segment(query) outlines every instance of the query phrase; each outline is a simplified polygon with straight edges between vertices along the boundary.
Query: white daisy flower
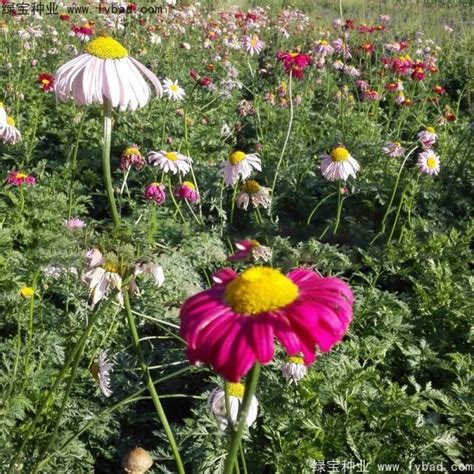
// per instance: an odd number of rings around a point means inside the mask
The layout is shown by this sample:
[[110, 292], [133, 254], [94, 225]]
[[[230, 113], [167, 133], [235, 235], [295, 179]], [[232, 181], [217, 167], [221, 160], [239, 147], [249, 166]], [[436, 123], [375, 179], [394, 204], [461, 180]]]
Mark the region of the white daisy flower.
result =
[[252, 56], [255, 54], [260, 54], [260, 53], [263, 49], [265, 45], [263, 41], [259, 39], [259, 37], [255, 34], [251, 34], [253, 35], [245, 35], [242, 39], [242, 44], [246, 51], [247, 52]]
[[234, 151], [224, 163], [222, 163], [220, 173], [224, 175], [224, 181], [227, 186], [232, 186], [238, 181], [240, 176], [244, 180], [248, 178], [251, 174], [253, 169], [260, 171], [262, 170], [261, 161], [258, 154], [247, 154], [241, 151]]
[[97, 360], [92, 364], [90, 371], [96, 381], [99, 385], [101, 392], [107, 397], [111, 396], [113, 392], [110, 388], [110, 374], [113, 370], [113, 364], [107, 361], [107, 351], [101, 351], [98, 356]]
[[0, 102], [0, 140], [7, 144], [15, 144], [22, 140], [22, 136], [20, 132], [16, 127], [15, 122], [12, 117], [8, 116], [3, 106], [3, 102]]
[[176, 152], [170, 152], [160, 151], [158, 152], [152, 151], [148, 153], [148, 160], [151, 164], [160, 168], [163, 172], [175, 174], [180, 173], [183, 175], [187, 174], [191, 168], [192, 159], [180, 153]]
[[344, 180], [345, 181], [351, 176], [355, 178], [360, 168], [359, 163], [353, 158], [345, 147], [342, 146], [338, 146], [331, 151], [330, 155], [323, 155], [322, 157], [321, 170], [322, 174], [327, 180], [332, 181]]
[[281, 368], [282, 374], [285, 379], [291, 383], [296, 383], [303, 378], [307, 373], [307, 369], [305, 365], [302, 357], [297, 356], [288, 357], [288, 358]]
[[440, 158], [433, 150], [429, 149], [422, 152], [418, 155], [417, 165], [419, 168], [421, 173], [431, 175], [437, 175], [440, 170]]
[[98, 37], [88, 43], [85, 47], [85, 52], [60, 67], [56, 73], [55, 82], [55, 93], [60, 101], [66, 101], [72, 99], [77, 105], [88, 105], [94, 103], [102, 104], [109, 100], [113, 107], [118, 107], [122, 111], [129, 109], [133, 111], [147, 104], [151, 96], [151, 90], [144, 77], [150, 81], [153, 86], [158, 97], [162, 96], [163, 90], [158, 78], [147, 68], [138, 61], [128, 55], [127, 50], [117, 41], [109, 37]]
[[179, 81], [175, 80], [177, 81], [171, 81], [170, 79], [166, 78], [163, 84], [163, 88], [164, 92], [170, 100], [172, 100], [176, 101], [181, 100], [185, 97], [185, 93], [184, 89], [179, 86], [177, 82]]
[[143, 274], [147, 274], [151, 276], [156, 287], [161, 287], [164, 282], [164, 272], [162, 267], [152, 262], [146, 263], [137, 263], [133, 270], [133, 277], [130, 282], [129, 286], [131, 293], [137, 296], [140, 296], [140, 291], [136, 283], [136, 276]]
[[[240, 383], [228, 383], [229, 399], [229, 405], [230, 413], [226, 413], [225, 392], [224, 388], [220, 387], [216, 387], [211, 393], [208, 399], [208, 404], [211, 412], [216, 418], [218, 422], [218, 426], [221, 431], [227, 430], [226, 429], [230, 420], [234, 425], [237, 421], [238, 413], [241, 405], [245, 390], [245, 386]], [[250, 427], [256, 420], [258, 412], [258, 402], [255, 396], [253, 396], [250, 405], [246, 421], [247, 427]]]
[[260, 186], [258, 182], [254, 180], [248, 180], [241, 186], [241, 192], [237, 195], [236, 200], [237, 207], [247, 210], [250, 201], [254, 207], [257, 208], [261, 206], [266, 209], [270, 204], [272, 199], [271, 194], [271, 189], [266, 187]]
[[110, 289], [118, 289], [117, 299], [120, 305], [123, 306], [123, 296], [121, 291], [122, 285], [122, 279], [118, 271], [118, 267], [116, 263], [115, 258], [105, 259], [102, 254], [98, 249], [94, 249], [86, 253], [86, 260], [90, 268], [83, 274], [82, 281], [89, 286], [91, 303], [92, 310], [96, 306], [98, 302], [106, 296]]

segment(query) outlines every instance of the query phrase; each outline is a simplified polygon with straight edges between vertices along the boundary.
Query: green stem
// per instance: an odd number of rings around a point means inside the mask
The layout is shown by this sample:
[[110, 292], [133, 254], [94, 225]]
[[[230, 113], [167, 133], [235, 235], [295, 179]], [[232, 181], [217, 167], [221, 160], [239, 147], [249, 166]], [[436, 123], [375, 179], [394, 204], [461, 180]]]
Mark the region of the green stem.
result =
[[290, 110], [289, 121], [287, 131], [282, 149], [277, 165], [272, 185], [272, 191], [271, 195], [274, 196], [274, 192], [276, 185], [280, 168], [284, 157], [289, 138], [292, 128], [294, 114], [292, 96], [292, 74], [290, 71], [289, 78], [289, 84], [288, 88], [289, 96], [289, 104]]
[[337, 190], [338, 197], [335, 227], [334, 225], [333, 235], [336, 235], [339, 226], [342, 210], [343, 200], [341, 190], [342, 189], [340, 183], [338, 183], [338, 192]]
[[247, 418], [252, 399], [256, 391], [257, 386], [260, 373], [260, 365], [257, 361], [251, 370], [247, 379], [244, 397], [239, 412], [238, 423], [234, 429], [226, 460], [224, 467], [223, 474], [232, 474], [236, 460], [241, 440], [246, 423]]
[[173, 202], [177, 212], [181, 218], [184, 224], [185, 222], [186, 224], [186, 220], [182, 213], [182, 212], [175, 198], [171, 181], [171, 179], [172, 178], [168, 177], [168, 188], [170, 196]]
[[112, 125], [112, 104], [108, 99], [104, 99], [103, 112], [103, 164], [104, 182], [111, 212], [115, 227], [119, 227], [120, 223], [120, 218], [117, 210], [112, 182], [110, 159]]
[[139, 338], [130, 302], [128, 288], [126, 288], [123, 293], [125, 306], [130, 332], [139, 361], [146, 383], [146, 385], [154, 403], [156, 411], [165, 431], [167, 437], [174, 456], [178, 473], [183, 474], [185, 473], [184, 468], [175, 439], [162, 406], [157, 392], [152, 379], [140, 345]]
[[72, 210], [73, 188], [74, 182], [77, 164], [77, 156], [79, 145], [80, 140], [82, 133], [83, 125], [85, 120], [86, 112], [84, 112], [82, 116], [80, 121], [79, 128], [73, 150], [72, 155], [70, 167], [70, 180], [68, 194], [68, 219], [70, 219], [72, 214]]
[[237, 194], [238, 184], [234, 184], [233, 187], [232, 199], [231, 204], [230, 222], [231, 224], [233, 223], [235, 207], [236, 196]]
[[309, 225], [315, 213], [319, 207], [323, 204], [330, 198], [336, 194], [336, 192], [334, 192], [329, 194], [319, 201], [313, 209], [309, 216], [307, 220], [307, 225]]
[[75, 359], [99, 318], [104, 312], [118, 292], [114, 292], [105, 303], [101, 305], [99, 309], [92, 315], [87, 326], [79, 340], [78, 340], [69, 354], [54, 382], [37, 411], [34, 418], [23, 437], [22, 442], [13, 459], [12, 466], [14, 466], [19, 458], [44, 410], [50, 401], [54, 392], [57, 388], [64, 377], [71, 364]]

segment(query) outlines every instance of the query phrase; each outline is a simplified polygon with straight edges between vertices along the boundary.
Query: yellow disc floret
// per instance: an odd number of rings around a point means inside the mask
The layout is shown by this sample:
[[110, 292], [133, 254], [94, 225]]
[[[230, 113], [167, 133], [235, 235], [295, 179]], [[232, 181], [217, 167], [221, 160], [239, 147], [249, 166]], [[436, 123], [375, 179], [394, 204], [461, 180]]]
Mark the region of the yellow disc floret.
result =
[[426, 131], [433, 134], [435, 133], [435, 129], [432, 127], [426, 127]]
[[15, 126], [15, 122], [13, 118], [11, 116], [7, 116], [7, 117], [6, 121], [8, 125], [13, 126]]
[[322, 46], [327, 46], [329, 44], [328, 41], [324, 40], [320, 40], [319, 44]]
[[18, 171], [15, 175], [15, 178], [18, 179], [23, 180], [21, 179], [25, 179], [29, 176], [27, 174], [19, 172]]
[[101, 59], [120, 59], [124, 58], [128, 56], [128, 52], [126, 48], [122, 46], [119, 42], [110, 37], [99, 37], [89, 42], [86, 46], [85, 50], [88, 54], [92, 55]]
[[437, 166], [437, 162], [435, 158], [431, 157], [429, 157], [426, 161], [426, 165], [430, 168], [435, 169]]
[[292, 281], [278, 270], [268, 267], [251, 267], [243, 272], [228, 285], [225, 291], [225, 300], [230, 307], [237, 313], [249, 315], [256, 315], [264, 312], [277, 310], [290, 304], [297, 299], [299, 293], [298, 288]]
[[242, 187], [242, 191], [249, 194], [253, 194], [258, 192], [260, 188], [260, 186], [256, 180], [247, 180]]
[[111, 273], [117, 273], [117, 266], [115, 263], [108, 261], [104, 264], [104, 270]]
[[140, 155], [140, 151], [135, 147], [130, 147], [126, 149], [125, 150], [123, 154], [126, 156], [129, 155], [133, 155], [138, 156]]
[[34, 288], [30, 287], [22, 287], [19, 294], [25, 298], [30, 298], [34, 295], [35, 291]]
[[228, 383], [228, 391], [229, 395], [238, 398], [243, 398], [245, 391], [245, 387], [243, 384], [239, 383]]
[[304, 364], [304, 360], [302, 357], [298, 356], [292, 356], [287, 358], [287, 362], [291, 362], [295, 364], [303, 365]]
[[171, 161], [177, 161], [178, 159], [178, 157], [176, 153], [172, 152], [166, 152], [164, 154], [167, 159]]
[[240, 151], [234, 151], [229, 157], [229, 162], [233, 165], [235, 165], [242, 161], [246, 158], [246, 154], [244, 152]]
[[193, 190], [195, 190], [196, 189], [193, 183], [188, 181], [184, 181], [183, 184], [183, 186], [185, 186], [190, 189]]
[[345, 161], [349, 159], [350, 155], [347, 149], [343, 147], [339, 146], [338, 146], [331, 151], [330, 155], [333, 161], [340, 162]]

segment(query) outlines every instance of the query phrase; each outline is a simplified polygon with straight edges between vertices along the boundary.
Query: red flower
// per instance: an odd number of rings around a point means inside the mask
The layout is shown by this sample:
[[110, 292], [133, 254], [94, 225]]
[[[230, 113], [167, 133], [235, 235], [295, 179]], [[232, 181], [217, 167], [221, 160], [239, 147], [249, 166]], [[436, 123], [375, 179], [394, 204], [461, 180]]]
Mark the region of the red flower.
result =
[[62, 15], [61, 13], [59, 17], [61, 21], [65, 21], [66, 22], [70, 20], [70, 15], [63, 13]]
[[311, 59], [308, 55], [302, 54], [298, 52], [287, 52], [279, 51], [276, 56], [278, 61], [282, 61], [285, 71], [288, 75], [292, 74], [292, 76], [299, 79], [303, 78], [303, 72], [311, 63]]
[[435, 85], [434, 87], [433, 85], [433, 91], [437, 94], [442, 95], [446, 93], [446, 89], [439, 85]]
[[354, 30], [355, 26], [354, 24], [354, 20], [352, 19], [346, 19], [345, 22], [345, 26], [344, 24], [345, 29], [347, 29]]
[[130, 12], [136, 12], [137, 10], [137, 5], [134, 3], [130, 2], [129, 4], [128, 2], [127, 11]]
[[213, 80], [209, 76], [205, 76], [201, 78], [199, 82], [202, 87], [206, 88], [212, 85], [213, 84]]
[[54, 76], [48, 73], [42, 72], [44, 73], [40, 73], [37, 77], [37, 81], [44, 92], [49, 92], [53, 90], [54, 88]]
[[421, 81], [425, 79], [425, 65], [422, 63], [416, 63], [413, 67], [413, 71], [411, 75], [411, 79]]
[[373, 44], [371, 43], [363, 43], [361, 47], [363, 51], [367, 54], [370, 54], [374, 52], [375, 50], [375, 48]]

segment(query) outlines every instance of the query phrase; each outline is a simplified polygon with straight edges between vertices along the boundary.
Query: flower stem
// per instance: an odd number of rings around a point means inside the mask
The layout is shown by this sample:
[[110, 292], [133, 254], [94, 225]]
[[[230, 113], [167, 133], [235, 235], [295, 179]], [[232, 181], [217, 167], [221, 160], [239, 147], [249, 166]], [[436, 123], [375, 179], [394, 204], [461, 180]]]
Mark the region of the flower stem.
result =
[[140, 345], [139, 338], [132, 310], [130, 300], [128, 288], [125, 288], [123, 292], [125, 306], [130, 332], [144, 377], [146, 381], [146, 385], [151, 396], [159, 418], [163, 426], [175, 459], [177, 470], [179, 474], [185, 474], [184, 468], [175, 439], [162, 406], [157, 392], [152, 379]]
[[272, 196], [274, 196], [274, 192], [276, 185], [280, 168], [284, 157], [289, 138], [292, 128], [294, 113], [293, 107], [292, 92], [292, 74], [290, 71], [289, 78], [289, 84], [288, 88], [289, 96], [289, 106], [290, 110], [289, 121], [287, 131], [282, 149], [277, 165], [272, 185]]
[[256, 390], [260, 373], [260, 365], [257, 361], [251, 370], [247, 379], [243, 401], [239, 411], [239, 415], [238, 422], [233, 433], [224, 467], [223, 474], [232, 474], [236, 460], [240, 445], [240, 443], [246, 422], [251, 402]]
[[340, 183], [338, 183], [338, 192], [337, 190], [338, 197], [335, 227], [334, 225], [333, 235], [336, 235], [339, 226], [342, 210], [343, 200], [342, 196]]
[[319, 208], [322, 204], [323, 204], [330, 198], [336, 194], [336, 192], [334, 192], [329, 194], [319, 201], [313, 209], [309, 216], [307, 220], [307, 225], [309, 225], [315, 213]]
[[108, 99], [104, 99], [103, 112], [103, 166], [104, 182], [108, 199], [111, 212], [115, 227], [120, 226], [120, 220], [116, 205], [112, 183], [110, 160], [111, 139], [112, 127], [112, 104]]

